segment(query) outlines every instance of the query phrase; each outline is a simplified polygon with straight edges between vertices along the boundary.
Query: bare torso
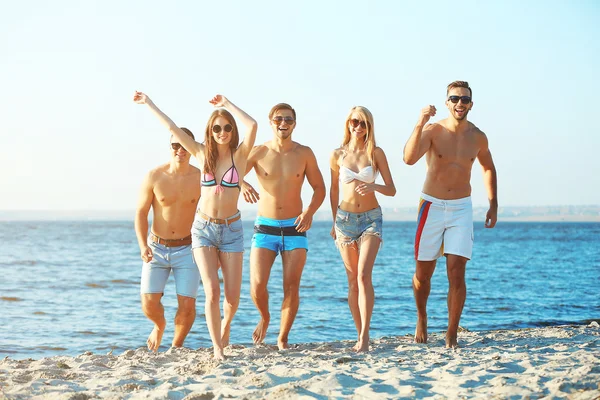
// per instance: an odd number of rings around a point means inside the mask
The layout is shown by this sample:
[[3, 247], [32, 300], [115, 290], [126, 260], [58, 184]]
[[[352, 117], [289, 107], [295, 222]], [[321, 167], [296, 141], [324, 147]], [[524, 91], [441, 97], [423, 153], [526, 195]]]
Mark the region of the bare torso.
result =
[[468, 128], [462, 133], [457, 133], [449, 131], [444, 123], [448, 120], [443, 120], [431, 126], [431, 146], [426, 155], [427, 169], [426, 179], [423, 188], [424, 193], [437, 198], [446, 200], [463, 198], [470, 196], [471, 192], [470, 178], [473, 164], [481, 148], [484, 135], [476, 126], [469, 122]]
[[310, 151], [308, 148], [293, 141], [293, 146], [290, 151], [280, 152], [272, 148], [270, 142], [256, 147], [253, 152], [254, 167], [260, 186], [260, 199], [258, 203], [258, 215], [274, 219], [285, 219], [294, 218], [302, 213], [302, 206], [301, 190], [305, 178], [307, 157]]
[[[374, 192], [369, 193], [362, 195], [356, 192], [356, 187], [364, 182], [356, 179], [349, 183], [339, 182], [339, 184], [342, 189], [342, 199], [338, 207], [344, 211], [356, 213], [368, 211], [378, 207], [379, 205]], [[340, 148], [336, 150], [337, 164], [339, 168], [345, 167], [355, 172], [359, 172], [365, 168], [371, 165], [366, 153], [363, 151], [359, 153], [355, 152], [348, 152]]]
[[151, 232], [164, 239], [179, 239], [189, 235], [200, 196], [200, 171], [191, 165], [186, 174], [174, 173], [169, 172], [169, 163], [155, 169], [152, 173], [153, 192], [154, 196], [152, 202], [153, 216]]
[[[215, 186], [202, 186], [202, 192], [200, 210], [205, 214], [213, 218], [219, 218], [224, 219], [235, 215], [238, 211], [238, 203], [240, 191], [237, 187], [222, 187], [225, 189], [221, 192], [217, 194]], [[232, 166], [231, 155], [226, 155], [217, 161], [217, 169], [214, 177], [219, 185], [224, 175]], [[235, 152], [233, 160], [240, 179], [243, 175], [246, 168], [247, 158], [241, 156], [240, 152]], [[200, 182], [200, 178], [197, 180]]]

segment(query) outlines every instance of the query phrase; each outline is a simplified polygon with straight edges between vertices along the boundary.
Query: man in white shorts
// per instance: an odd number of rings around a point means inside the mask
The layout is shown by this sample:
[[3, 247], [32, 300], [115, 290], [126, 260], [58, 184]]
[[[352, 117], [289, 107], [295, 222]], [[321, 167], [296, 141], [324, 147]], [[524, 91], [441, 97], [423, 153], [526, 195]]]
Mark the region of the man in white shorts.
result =
[[498, 203], [496, 170], [489, 150], [487, 136], [466, 118], [473, 106], [472, 91], [467, 82], [455, 81], [448, 85], [446, 103], [451, 116], [436, 123], [426, 124], [437, 110], [433, 105], [423, 108], [418, 122], [404, 148], [404, 162], [413, 166], [425, 153], [428, 168], [419, 207], [415, 247], [416, 271], [413, 277], [413, 290], [416, 303], [418, 319], [415, 334], [415, 342], [427, 343], [427, 301], [430, 291], [430, 281], [439, 257], [445, 254], [449, 281], [448, 304], [448, 329], [446, 335], [446, 347], [456, 347], [458, 327], [466, 296], [465, 274], [466, 264], [471, 257], [473, 242], [473, 228], [470, 179], [473, 162], [477, 158], [482, 167], [490, 206], [486, 216], [485, 226], [492, 229], [496, 224]]

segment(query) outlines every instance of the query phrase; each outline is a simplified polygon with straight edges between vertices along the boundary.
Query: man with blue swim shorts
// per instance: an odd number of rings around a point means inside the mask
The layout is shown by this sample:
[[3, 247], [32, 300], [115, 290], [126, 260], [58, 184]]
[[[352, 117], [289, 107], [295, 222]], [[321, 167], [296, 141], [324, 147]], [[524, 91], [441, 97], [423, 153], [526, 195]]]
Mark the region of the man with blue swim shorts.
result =
[[[172, 347], [181, 347], [194, 322], [196, 314], [195, 303], [200, 281], [200, 273], [193, 260], [191, 229], [200, 195], [200, 170], [189, 164], [190, 155], [172, 136], [170, 145], [171, 151], [171, 161], [150, 171], [143, 182], [137, 207], [135, 221], [135, 229], [143, 263], [141, 278], [141, 296], [143, 313], [154, 323], [154, 328], [147, 340], [148, 350], [158, 352], [166, 324], [163, 307], [161, 301], [167, 280], [172, 269], [174, 275], [178, 302], [178, 307], [175, 319], [175, 329]], [[148, 216], [150, 208], [154, 209], [151, 231], [148, 235]], [[188, 129], [182, 128], [189, 136], [194, 137]]]
[[415, 342], [427, 343], [427, 302], [430, 291], [430, 282], [438, 257], [446, 256], [447, 273], [449, 284], [448, 299], [448, 328], [446, 334], [446, 347], [451, 348], [457, 347], [457, 333], [466, 295], [465, 273], [467, 261], [471, 259], [473, 240], [473, 228], [470, 179], [473, 163], [476, 158], [482, 167], [489, 203], [485, 224], [486, 228], [492, 228], [496, 225], [498, 204], [496, 169], [489, 149], [487, 136], [466, 118], [473, 106], [472, 91], [467, 82], [457, 81], [448, 84], [445, 104], [450, 114], [448, 118], [428, 124], [429, 119], [437, 113], [433, 105], [425, 106], [413, 131], [404, 148], [404, 161], [411, 166], [425, 154], [428, 169], [420, 201], [414, 248], [416, 264], [416, 269], [412, 282], [417, 311], [417, 323], [415, 333]]
[[[273, 107], [268, 115], [274, 135], [271, 141], [254, 147], [249, 157], [246, 172], [254, 169], [258, 179], [261, 196], [249, 185], [243, 185], [242, 190], [246, 201], [253, 203], [258, 201], [258, 216], [256, 220], [250, 255], [251, 277], [251, 296], [260, 314], [261, 318], [253, 334], [253, 341], [258, 344], [264, 341], [270, 320], [267, 285], [273, 263], [278, 253], [282, 256], [284, 297], [282, 302], [280, 328], [277, 345], [280, 350], [288, 348], [288, 336], [297, 313], [299, 305], [299, 291], [301, 276], [306, 260], [308, 248], [306, 233], [311, 227], [313, 216], [323, 202], [325, 195], [325, 185], [313, 151], [308, 147], [292, 141], [291, 136], [296, 124], [296, 112], [289, 104], [281, 103]], [[308, 209], [303, 210], [301, 190], [305, 177], [314, 191]]]

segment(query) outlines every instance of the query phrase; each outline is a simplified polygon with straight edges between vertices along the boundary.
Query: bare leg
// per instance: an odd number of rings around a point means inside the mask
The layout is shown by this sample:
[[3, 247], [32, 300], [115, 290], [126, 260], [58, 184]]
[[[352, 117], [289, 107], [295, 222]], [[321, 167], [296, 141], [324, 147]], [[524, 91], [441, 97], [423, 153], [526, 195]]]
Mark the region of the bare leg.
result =
[[307, 252], [305, 249], [296, 249], [282, 252], [283, 276], [283, 283], [284, 297], [281, 310], [281, 315], [280, 330], [278, 340], [278, 347], [280, 350], [288, 348], [288, 336], [296, 316], [299, 306], [299, 289], [301, 277], [306, 260]]
[[144, 294], [141, 296], [142, 304], [142, 309], [145, 315], [154, 323], [154, 327], [147, 340], [147, 346], [150, 351], [157, 352], [160, 346], [166, 325], [166, 321], [164, 317], [164, 308], [160, 301], [163, 294], [161, 293], [154, 293], [150, 294]]
[[359, 334], [359, 339], [356, 347], [356, 351], [361, 352], [369, 352], [369, 335], [370, 323], [373, 311], [375, 296], [372, 281], [372, 273], [375, 261], [381, 242], [379, 237], [371, 235], [367, 235], [362, 240], [360, 247], [358, 265], [358, 303], [360, 314], [361, 326]]
[[224, 296], [225, 298], [223, 306], [224, 316], [221, 326], [221, 338], [222, 346], [225, 347], [229, 345], [230, 329], [233, 318], [238, 308], [239, 304], [242, 280], [243, 253], [239, 252], [235, 253], [225, 253], [221, 252], [219, 256], [223, 278], [224, 286]]
[[182, 347], [185, 339], [191, 328], [195, 320], [196, 314], [196, 310], [195, 306], [196, 302], [195, 298], [177, 295], [178, 303], [178, 307], [175, 319], [175, 328], [174, 337], [172, 343], [172, 347]]
[[413, 277], [413, 289], [416, 305], [418, 318], [415, 333], [415, 342], [420, 343], [427, 343], [427, 311], [426, 309], [428, 297], [430, 293], [430, 281], [436, 266], [436, 260], [431, 261], [416, 261], [416, 271]]
[[271, 269], [276, 256], [276, 252], [263, 248], [252, 248], [250, 256], [250, 266], [251, 296], [255, 305], [259, 312], [261, 318], [253, 333], [253, 340], [255, 344], [262, 343], [264, 340], [270, 320], [269, 305], [269, 294], [267, 288], [268, 281], [270, 276]]
[[449, 289], [447, 301], [448, 305], [448, 329], [446, 335], [446, 348], [458, 347], [457, 334], [459, 323], [466, 297], [465, 271], [468, 259], [457, 255], [447, 254], [447, 274], [449, 282]]
[[220, 301], [220, 286], [218, 274], [218, 252], [216, 248], [212, 247], [202, 247], [193, 249], [194, 257], [199, 268], [205, 294], [205, 307], [206, 321], [213, 345], [213, 350], [215, 359], [220, 360], [225, 360], [221, 338], [221, 319], [219, 303]]
[[359, 291], [357, 279], [358, 275], [358, 260], [359, 256], [357, 244], [355, 243], [349, 245], [339, 245], [340, 253], [346, 270], [348, 282], [348, 303], [351, 313], [357, 332], [357, 343], [352, 349], [356, 351], [358, 348], [358, 342], [360, 337], [361, 327], [361, 318], [358, 301], [359, 295]]

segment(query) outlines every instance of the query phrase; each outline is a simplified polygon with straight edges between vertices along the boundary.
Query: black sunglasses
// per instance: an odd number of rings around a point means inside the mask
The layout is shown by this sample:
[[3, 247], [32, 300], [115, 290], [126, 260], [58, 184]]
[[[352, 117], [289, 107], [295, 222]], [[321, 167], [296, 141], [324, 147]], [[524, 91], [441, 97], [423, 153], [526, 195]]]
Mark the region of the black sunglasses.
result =
[[273, 117], [272, 121], [278, 124], [282, 123], [280, 122], [284, 122], [289, 125], [290, 125], [294, 123], [294, 118], [290, 116], [282, 117], [284, 116], [275, 116], [277, 117]]
[[367, 122], [356, 119], [350, 119], [350, 121], [349, 121], [352, 126], [352, 127], [357, 128], [360, 124], [360, 126], [362, 129], [366, 129], [367, 125]]
[[462, 104], [467, 104], [471, 103], [471, 97], [469, 96], [459, 96], [453, 95], [448, 97], [448, 100], [455, 104], [459, 102], [459, 99]]
[[179, 143], [173, 142], [171, 143], [171, 147], [174, 151], [178, 151], [179, 149], [183, 149], [184, 151], [188, 151]]
[[223, 128], [219, 125], [213, 125], [212, 130], [215, 133], [220, 133], [222, 129], [227, 133], [232, 132], [233, 128], [231, 124], [226, 124]]

